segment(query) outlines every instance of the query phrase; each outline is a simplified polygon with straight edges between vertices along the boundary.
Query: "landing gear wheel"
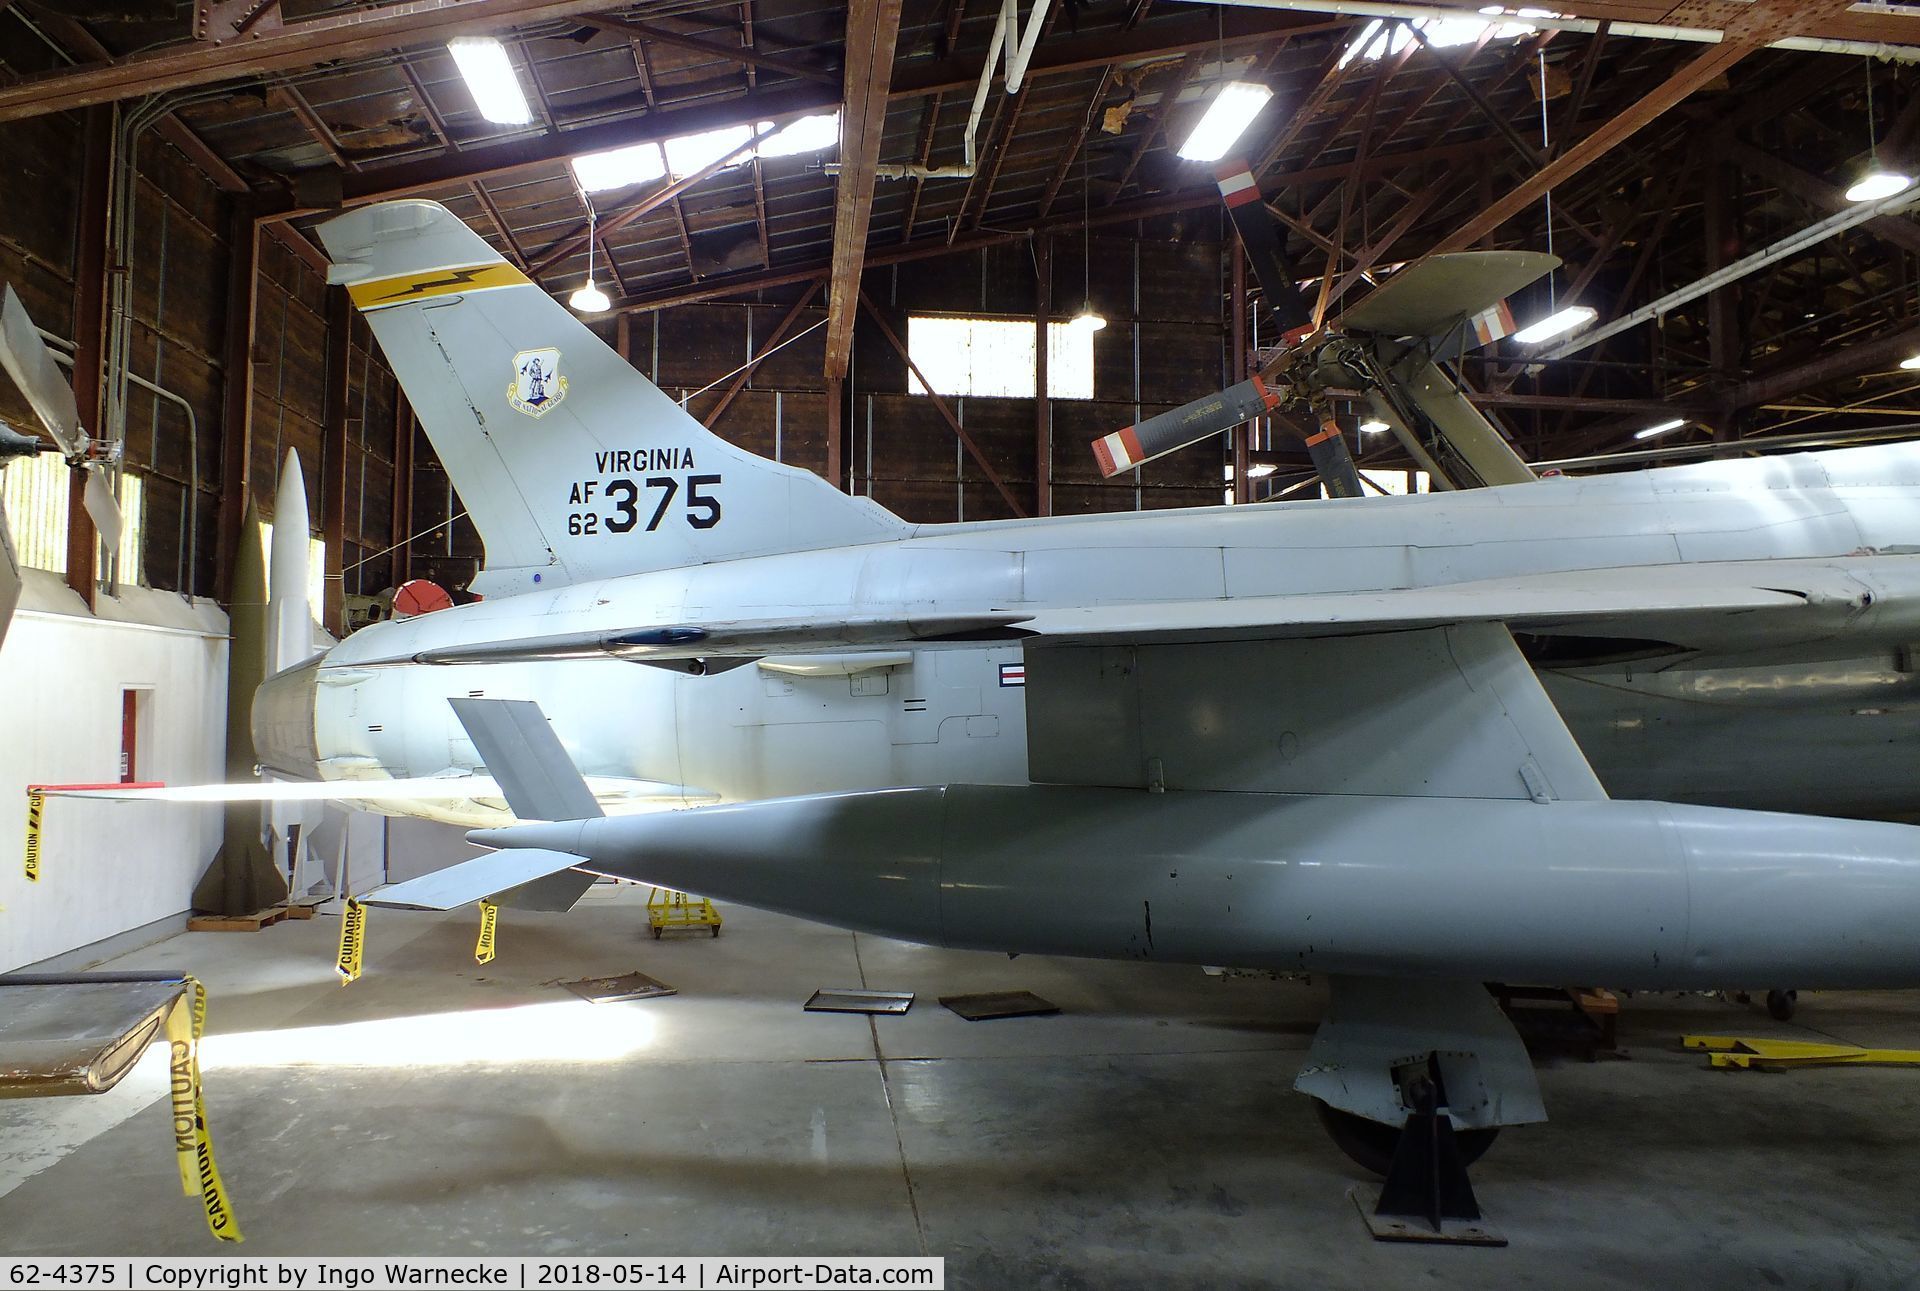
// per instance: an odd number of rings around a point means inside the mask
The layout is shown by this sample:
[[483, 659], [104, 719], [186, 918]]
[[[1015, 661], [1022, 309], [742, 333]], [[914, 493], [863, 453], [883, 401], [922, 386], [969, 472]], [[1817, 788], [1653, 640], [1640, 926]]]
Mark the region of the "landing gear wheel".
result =
[[660, 927], [656, 926], [651, 929], [651, 933], [654, 939], [658, 940], [662, 938], [664, 929]]
[[[1364, 1169], [1383, 1177], [1389, 1173], [1400, 1132], [1398, 1128], [1344, 1111], [1316, 1098], [1312, 1101], [1321, 1124], [1335, 1144], [1353, 1161]], [[1472, 1166], [1491, 1147], [1499, 1132], [1499, 1127], [1478, 1129], [1456, 1129], [1454, 1139], [1462, 1166]]]
[[1797, 990], [1776, 990], [1769, 991], [1766, 1000], [1766, 1007], [1769, 1014], [1773, 1019], [1783, 1022], [1791, 1020], [1797, 1007]]

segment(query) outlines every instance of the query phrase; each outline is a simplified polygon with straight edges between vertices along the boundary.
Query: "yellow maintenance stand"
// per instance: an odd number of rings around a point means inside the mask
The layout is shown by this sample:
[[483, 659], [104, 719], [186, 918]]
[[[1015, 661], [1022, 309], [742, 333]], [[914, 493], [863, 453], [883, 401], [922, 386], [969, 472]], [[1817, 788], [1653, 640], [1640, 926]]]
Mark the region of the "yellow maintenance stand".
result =
[[722, 918], [710, 899], [656, 886], [651, 889], [647, 905], [652, 936], [660, 939], [666, 931], [705, 928], [716, 938], [720, 933]]
[[1722, 1069], [1738, 1068], [1779, 1071], [1799, 1067], [1860, 1065], [1920, 1066], [1920, 1050], [1873, 1049], [1839, 1043], [1795, 1041], [1766, 1038], [1689, 1035], [1682, 1037], [1683, 1048], [1707, 1052], [1712, 1067]]

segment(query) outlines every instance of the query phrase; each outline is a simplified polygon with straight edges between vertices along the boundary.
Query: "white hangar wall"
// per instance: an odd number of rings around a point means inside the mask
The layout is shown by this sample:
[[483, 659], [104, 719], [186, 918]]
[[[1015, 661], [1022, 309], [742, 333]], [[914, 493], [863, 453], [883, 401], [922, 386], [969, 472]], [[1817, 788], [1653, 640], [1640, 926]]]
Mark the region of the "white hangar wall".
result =
[[227, 616], [209, 601], [187, 602], [174, 593], [127, 586], [118, 598], [101, 597], [95, 616], [57, 575], [25, 569], [26, 589], [0, 655], [0, 971], [21, 967], [183, 912], [189, 908], [192, 887], [218, 848], [222, 827], [219, 807], [51, 798], [44, 813], [39, 883], [25, 880], [26, 785], [119, 780], [124, 690], [139, 690], [135, 771], [141, 780], [203, 784], [223, 779], [228, 641]]

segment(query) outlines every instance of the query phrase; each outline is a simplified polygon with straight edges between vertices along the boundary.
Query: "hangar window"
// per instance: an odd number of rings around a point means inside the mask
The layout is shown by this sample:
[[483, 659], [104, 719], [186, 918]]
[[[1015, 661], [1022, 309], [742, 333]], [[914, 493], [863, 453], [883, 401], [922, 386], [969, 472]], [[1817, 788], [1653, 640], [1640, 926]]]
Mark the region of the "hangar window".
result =
[[[0, 493], [20, 564], [59, 573], [66, 569], [69, 489], [69, 468], [57, 454], [44, 453], [36, 457], [14, 460], [0, 475]], [[142, 582], [143, 478], [128, 472], [120, 479], [120, 502], [124, 525], [118, 557], [117, 581], [125, 583]]]
[[[1019, 319], [912, 315], [908, 321], [908, 350], [913, 360], [938, 394], [956, 396], [1033, 398], [1036, 387], [1035, 323], [1030, 319]], [[1093, 399], [1093, 330], [1078, 322], [1048, 324], [1048, 395], [1056, 399]], [[924, 394], [928, 391], [909, 369], [907, 393]]]

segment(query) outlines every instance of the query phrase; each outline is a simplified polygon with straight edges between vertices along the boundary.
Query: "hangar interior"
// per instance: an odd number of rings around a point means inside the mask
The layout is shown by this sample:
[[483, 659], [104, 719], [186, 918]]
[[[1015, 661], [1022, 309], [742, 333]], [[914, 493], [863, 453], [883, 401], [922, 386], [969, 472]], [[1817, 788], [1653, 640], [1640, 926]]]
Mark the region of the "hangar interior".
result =
[[[316, 231], [345, 212], [404, 198], [438, 202], [715, 435], [922, 524], [1275, 504], [1324, 494], [1309, 438], [1335, 430], [1370, 497], [1429, 491], [1433, 474], [1354, 392], [1333, 394], [1318, 422], [1281, 408], [1107, 476], [1092, 443], [1248, 379], [1285, 346], [1287, 328], [1195, 139], [1231, 85], [1260, 90], [1227, 155], [1245, 159], [1295, 285], [1318, 322], [1434, 256], [1469, 250], [1549, 252], [1561, 262], [1506, 302], [1517, 324], [1585, 308], [1582, 327], [1535, 344], [1507, 335], [1450, 356], [1465, 396], [1533, 467], [1587, 474], [1906, 440], [1920, 411], [1920, 190], [1859, 191], [1869, 173], [1920, 174], [1920, 15], [1897, 3], [1569, 0], [1544, 13], [1455, 2], [1087, 0], [518, 0], [17, 0], [0, 10], [0, 272], [71, 384], [93, 457], [21, 456], [0, 475], [24, 587], [5, 645], [0, 829], [32, 835], [39, 877], [0, 865], [0, 969], [191, 971], [210, 986], [209, 1101], [253, 1253], [723, 1250], [943, 1254], [955, 1286], [1728, 1282], [1891, 1287], [1912, 1276], [1913, 1084], [1900, 1071], [1801, 1071], [1780, 1082], [1710, 1081], [1673, 1040], [1703, 1027], [1898, 1048], [1920, 1043], [1920, 995], [1817, 994], [1792, 1025], [1725, 998], [1648, 995], [1622, 1004], [1618, 1061], [1545, 1065], [1555, 1119], [1506, 1139], [1474, 1176], [1514, 1243], [1497, 1273], [1446, 1251], [1368, 1245], [1344, 1193], [1362, 1175], [1320, 1137], [1288, 1088], [1320, 1014], [1323, 984], [1074, 959], [941, 950], [724, 905], [724, 937], [647, 939], [646, 889], [600, 885], [570, 914], [508, 912], [494, 964], [473, 964], [469, 915], [374, 913], [364, 980], [335, 989], [339, 904], [244, 935], [185, 930], [228, 823], [217, 804], [28, 796], [31, 785], [216, 783], [251, 772], [238, 618], [264, 609], [236, 571], [266, 551], [297, 457], [314, 618], [334, 638], [394, 614], [397, 590], [425, 579], [465, 604], [486, 557], [478, 529]], [[0, 1254], [203, 1251], [196, 1213], [168, 1194], [163, 1065], [93, 1099], [0, 1101]], [[335, 895], [417, 875], [470, 853], [456, 826], [352, 812], [304, 843]], [[1022, 988], [1060, 1004], [1064, 1016], [971, 1024], [929, 1006], [937, 995]], [[676, 985], [679, 997], [598, 1007], [566, 1002], [555, 982], [639, 970]], [[802, 1014], [816, 987], [916, 990], [924, 1001], [904, 1019]], [[461, 54], [496, 59], [525, 100], [519, 122], [495, 120]], [[87, 491], [102, 478], [117, 498], [119, 541], [102, 543]], [[38, 434], [30, 401], [0, 381], [0, 422]]]

